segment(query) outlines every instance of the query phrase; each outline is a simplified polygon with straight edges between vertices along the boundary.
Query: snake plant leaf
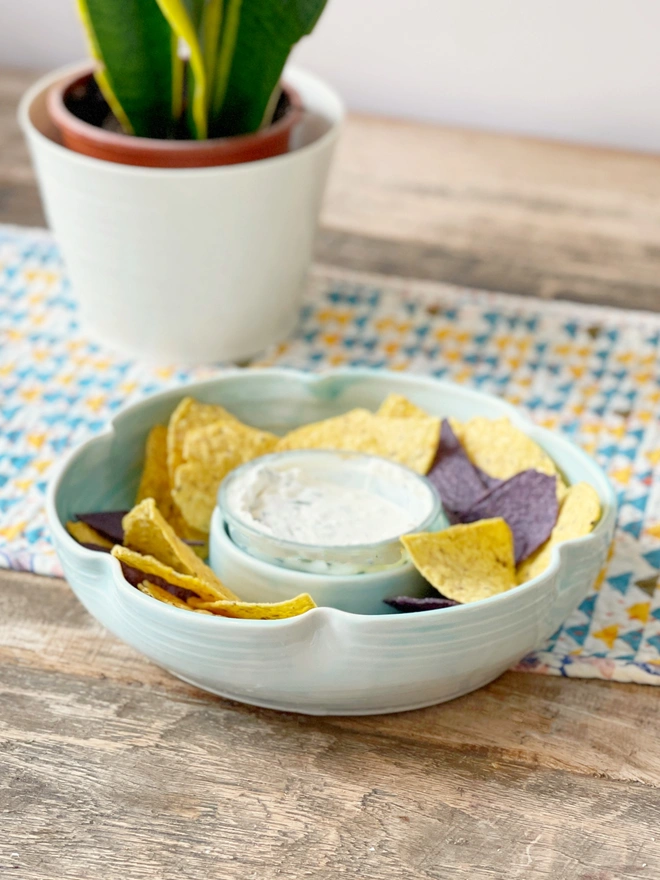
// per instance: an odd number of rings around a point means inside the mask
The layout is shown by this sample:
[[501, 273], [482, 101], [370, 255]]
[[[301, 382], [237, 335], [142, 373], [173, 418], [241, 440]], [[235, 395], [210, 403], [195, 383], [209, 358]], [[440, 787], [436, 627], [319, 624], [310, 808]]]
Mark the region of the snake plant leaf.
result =
[[156, 0], [160, 9], [177, 37], [185, 43], [188, 48], [191, 77], [189, 93], [190, 113], [194, 136], [198, 139], [203, 139], [207, 137], [208, 128], [207, 119], [208, 108], [207, 93], [207, 76], [205, 71], [203, 50], [199, 40], [195, 11], [202, 8], [195, 4], [190, 4], [184, 0]]
[[196, 30], [200, 30], [199, 29], [206, 0], [184, 0], [186, 8]]
[[170, 26], [158, 7], [156, 0], [77, 0], [79, 11], [93, 56], [100, 64], [95, 76], [105, 99], [126, 132], [145, 137], [162, 138], [170, 136], [177, 99], [173, 86], [173, 62]]
[[243, 0], [227, 0], [217, 54], [216, 65], [214, 70], [209, 114], [212, 121], [217, 119], [221, 112], [227, 90], [229, 75], [235, 51], [241, 8]]
[[[182, 137], [184, 131], [195, 133], [195, 126], [190, 102], [185, 101], [186, 91], [194, 93], [194, 75], [186, 60], [178, 53], [176, 72], [178, 77], [177, 84], [180, 98], [179, 111], [186, 110], [186, 126], [180, 126], [180, 134]], [[183, 0], [196, 33], [201, 34], [202, 15], [205, 7], [206, 0]], [[179, 39], [176, 33], [172, 31], [174, 43], [178, 49]], [[180, 111], [176, 118], [180, 118]]]
[[214, 75], [223, 16], [223, 0], [207, 0], [203, 9], [200, 27], [204, 65], [207, 83], [212, 83]]
[[[227, 0], [214, 81], [211, 86], [212, 97], [209, 130], [211, 136], [235, 135], [255, 131], [270, 121], [268, 117], [284, 65], [294, 45], [304, 36], [312, 31], [326, 4], [326, 0]], [[227, 49], [222, 43], [227, 39]]]

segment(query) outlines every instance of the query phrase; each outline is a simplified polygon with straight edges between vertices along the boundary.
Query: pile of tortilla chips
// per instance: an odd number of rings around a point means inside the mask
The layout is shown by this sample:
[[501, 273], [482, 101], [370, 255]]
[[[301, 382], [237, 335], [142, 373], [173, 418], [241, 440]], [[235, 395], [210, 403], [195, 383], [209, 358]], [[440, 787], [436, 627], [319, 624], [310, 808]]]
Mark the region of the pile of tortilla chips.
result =
[[[305, 593], [290, 600], [278, 603], [244, 603], [224, 585], [215, 574], [175, 532], [159, 510], [153, 497], [141, 501], [130, 511], [121, 516], [121, 512], [102, 514], [81, 515], [77, 521], [67, 523], [67, 528], [74, 538], [92, 549], [109, 552], [120, 561], [123, 573], [127, 581], [142, 592], [171, 606], [197, 612], [234, 618], [272, 620], [297, 616], [315, 607], [313, 600]], [[96, 529], [88, 524], [93, 517], [96, 521]], [[120, 517], [121, 535], [117, 534], [117, 523]]]
[[[427, 477], [438, 489], [450, 527], [440, 532], [408, 535], [401, 539], [414, 565], [439, 594], [439, 598], [457, 604], [476, 601], [504, 592], [541, 574], [549, 566], [553, 548], [561, 542], [587, 535], [598, 521], [601, 511], [598, 495], [588, 483], [580, 483], [567, 487], [552, 460], [542, 448], [505, 418], [493, 419], [476, 417], [462, 423], [452, 419], [443, 421], [438, 449]], [[438, 599], [398, 597], [387, 602], [400, 611], [413, 611], [448, 606], [431, 604]], [[398, 415], [408, 411], [419, 417], [421, 410], [403, 399], [388, 398], [380, 411], [394, 411]]]
[[174, 411], [167, 426], [155, 425], [148, 436], [142, 476], [134, 510], [84, 514], [66, 525], [75, 540], [95, 550], [110, 552], [121, 561], [126, 580], [146, 594], [180, 608], [232, 617], [267, 619], [294, 616], [316, 606], [307, 594], [283, 603], [263, 605], [240, 602], [204, 563], [211, 518], [220, 484], [229, 471], [251, 460], [273, 452], [302, 449], [334, 449], [380, 455], [426, 476], [439, 492], [450, 526], [441, 532], [402, 536], [402, 541], [413, 564], [438, 594], [424, 598], [398, 597], [386, 601], [399, 611], [431, 610], [479, 600], [501, 593], [538, 575], [548, 567], [554, 545], [589, 533], [600, 516], [599, 498], [591, 485], [581, 483], [568, 487], [545, 451], [506, 418], [490, 419], [476, 417], [464, 422], [435, 418], [401, 395], [391, 394], [375, 414], [363, 408], [295, 429], [283, 438], [244, 424], [223, 407], [184, 398]]
[[356, 409], [337, 417], [301, 427], [281, 438], [273, 434], [244, 424], [221, 406], [203, 403], [185, 397], [174, 411], [167, 427], [158, 425], [153, 428], [147, 442], [144, 469], [137, 500], [152, 497], [165, 518], [183, 539], [204, 541], [208, 533], [220, 483], [231, 470], [258, 457], [274, 452], [298, 449], [336, 449], [375, 454], [406, 465], [421, 474], [427, 473], [437, 452], [440, 435], [440, 419], [431, 417], [409, 404], [408, 408], [375, 414], [363, 409]]

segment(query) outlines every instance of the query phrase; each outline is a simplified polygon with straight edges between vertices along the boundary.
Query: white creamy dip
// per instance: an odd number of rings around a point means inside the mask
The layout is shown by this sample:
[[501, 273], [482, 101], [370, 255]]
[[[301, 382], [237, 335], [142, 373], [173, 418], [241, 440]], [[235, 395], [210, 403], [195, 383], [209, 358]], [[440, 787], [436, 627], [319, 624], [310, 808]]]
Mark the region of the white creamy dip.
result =
[[328, 478], [319, 477], [300, 467], [278, 468], [263, 465], [245, 475], [245, 479], [236, 483], [230, 500], [236, 512], [245, 523], [262, 532], [287, 541], [318, 546], [341, 546], [371, 544], [399, 537], [414, 528], [419, 523], [419, 516], [412, 515], [410, 511], [373, 491], [335, 482]]
[[253, 556], [293, 569], [340, 574], [373, 570], [402, 563], [403, 555], [399, 537], [409, 532], [428, 528], [437, 518], [441, 506], [436, 490], [424, 478], [397, 464], [381, 458], [355, 453], [313, 450], [302, 450], [270, 455], [246, 464], [229, 475], [222, 484], [219, 501], [221, 513], [234, 542]]

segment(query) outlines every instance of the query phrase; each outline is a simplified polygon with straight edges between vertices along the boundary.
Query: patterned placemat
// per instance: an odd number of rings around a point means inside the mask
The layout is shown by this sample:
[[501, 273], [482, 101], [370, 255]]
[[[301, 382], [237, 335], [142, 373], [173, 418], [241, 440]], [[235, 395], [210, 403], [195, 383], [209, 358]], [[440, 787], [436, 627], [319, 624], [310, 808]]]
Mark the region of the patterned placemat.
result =
[[[312, 272], [299, 330], [293, 339], [277, 347], [259, 362], [317, 370], [340, 365], [382, 367], [431, 373], [499, 395], [526, 409], [537, 422], [570, 435], [606, 468], [619, 494], [620, 512], [615, 542], [607, 569], [586, 600], [542, 650], [528, 657], [519, 668], [535, 672], [660, 684], [660, 426], [660, 315], [549, 302], [440, 285], [381, 278], [318, 267]], [[0, 566], [52, 575], [62, 574], [48, 535], [43, 510], [44, 490], [52, 467], [65, 451], [99, 431], [119, 407], [158, 390], [218, 374], [220, 367], [191, 369], [151, 368], [117, 358], [81, 337], [58, 253], [51, 237], [43, 231], [0, 227]]]

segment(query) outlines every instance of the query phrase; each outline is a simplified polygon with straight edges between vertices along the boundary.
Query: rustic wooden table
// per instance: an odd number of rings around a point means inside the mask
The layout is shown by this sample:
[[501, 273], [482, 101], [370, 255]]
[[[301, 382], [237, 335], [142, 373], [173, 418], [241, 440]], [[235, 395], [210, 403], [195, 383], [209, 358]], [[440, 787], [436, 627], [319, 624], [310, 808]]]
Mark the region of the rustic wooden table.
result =
[[[313, 719], [254, 709], [211, 697], [170, 677], [104, 631], [79, 605], [64, 582], [4, 571], [0, 575], [0, 876], [28, 880], [193, 880], [211, 878], [339, 878], [514, 880], [606, 880], [660, 877], [660, 703], [655, 688], [509, 673], [479, 692], [436, 708], [390, 717]], [[432, 279], [547, 297], [660, 309], [660, 158], [354, 116], [347, 124], [326, 203], [317, 256], [326, 263]], [[0, 70], [0, 222], [40, 225], [43, 218], [28, 158], [14, 120], [16, 100], [32, 76]]]

